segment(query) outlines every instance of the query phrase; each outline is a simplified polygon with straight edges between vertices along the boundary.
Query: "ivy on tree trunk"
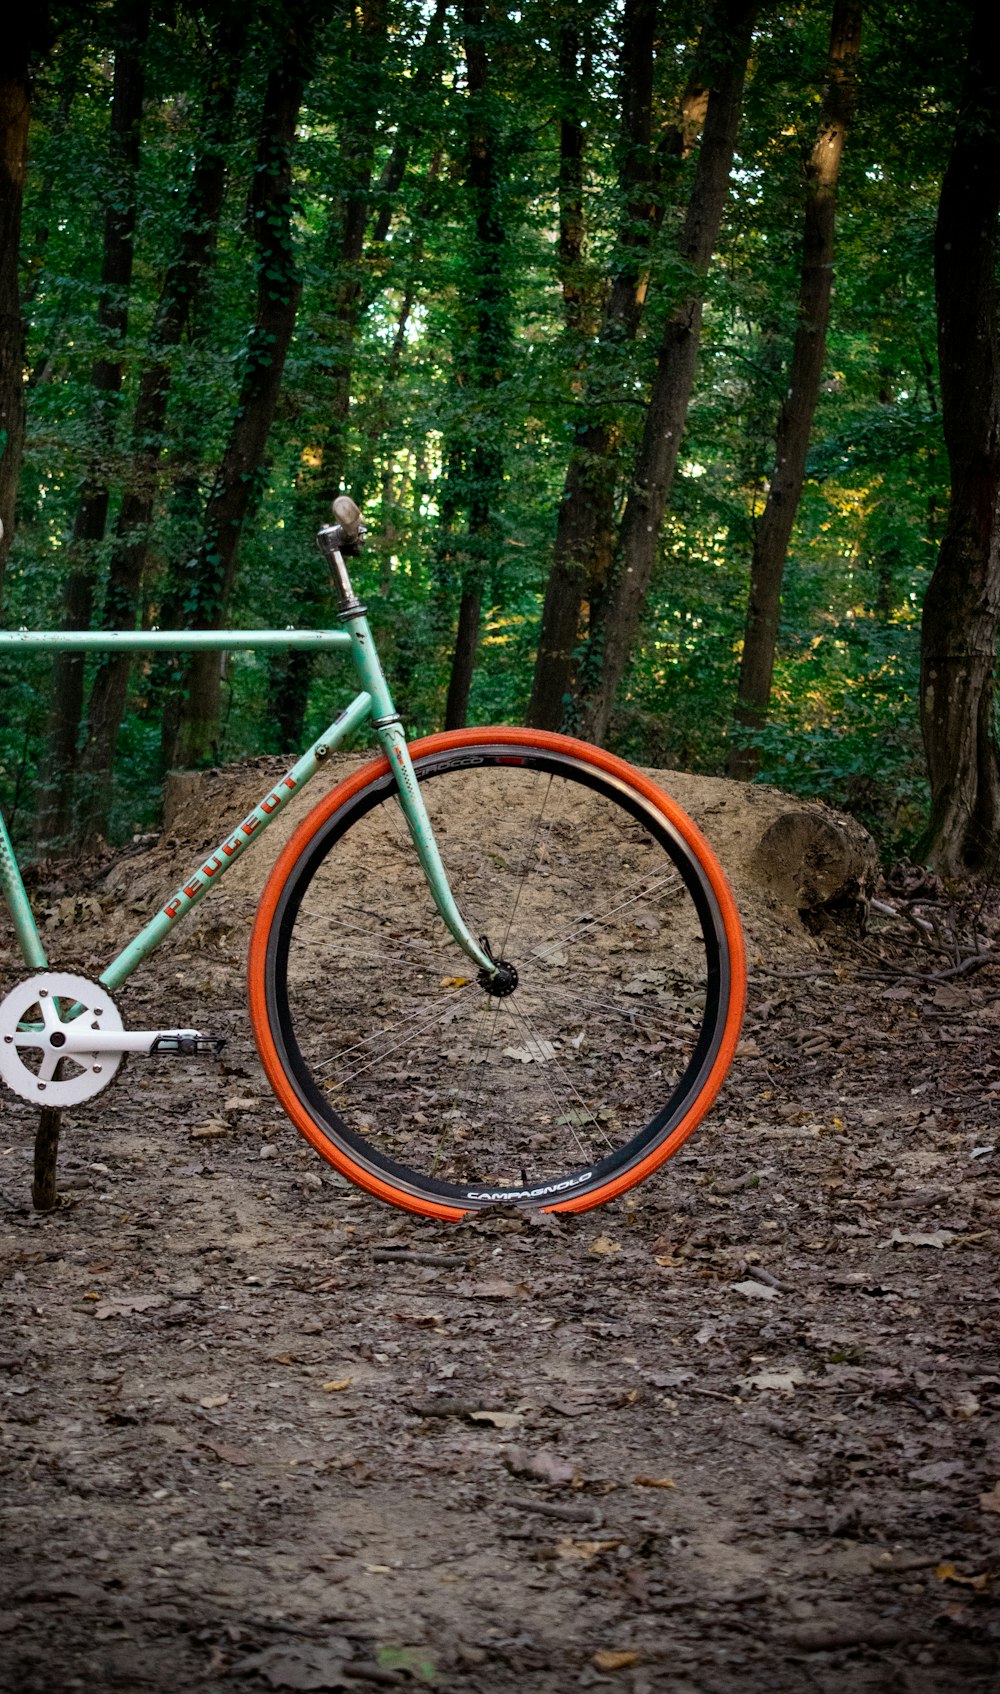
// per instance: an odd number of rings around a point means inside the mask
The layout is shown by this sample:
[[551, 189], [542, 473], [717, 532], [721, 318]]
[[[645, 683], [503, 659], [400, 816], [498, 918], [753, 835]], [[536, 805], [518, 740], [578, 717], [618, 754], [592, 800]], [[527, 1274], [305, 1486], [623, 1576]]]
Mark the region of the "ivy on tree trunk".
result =
[[505, 252], [507, 237], [502, 203], [505, 138], [500, 122], [499, 107], [490, 84], [490, 62], [485, 41], [491, 11], [478, 0], [465, 0], [463, 12], [467, 86], [467, 185], [472, 214], [475, 287], [471, 325], [470, 386], [479, 400], [463, 446], [463, 479], [468, 521], [462, 554], [459, 614], [445, 707], [445, 728], [465, 726], [479, 634], [483, 594], [497, 550], [497, 509], [503, 484], [503, 458], [493, 400], [509, 356], [510, 328]]
[[621, 525], [614, 569], [604, 592], [596, 594], [591, 608], [591, 630], [575, 707], [581, 732], [600, 744], [605, 739], [614, 702], [636, 635], [658, 552], [663, 517], [670, 495], [694, 379], [701, 327], [705, 281], [723, 217], [739, 121], [752, 24], [760, 0], [722, 0], [707, 25], [705, 43], [706, 76], [711, 80], [701, 144], [679, 247], [691, 280], [681, 300], [665, 319], [643, 431]]
[[[119, 398], [122, 386], [134, 253], [136, 189], [145, 80], [145, 50], [150, 21], [150, 0], [120, 0], [116, 15], [115, 62], [109, 146], [109, 189], [106, 203], [101, 288], [97, 317], [106, 347], [92, 367], [94, 451], [78, 502], [68, 554], [69, 569], [64, 588], [62, 626], [69, 631], [90, 628], [97, 577], [96, 550], [104, 537], [110, 497], [110, 462], [114, 446]], [[58, 654], [54, 663], [51, 706], [36, 825], [38, 844], [50, 850], [67, 847], [71, 831], [75, 771], [83, 704], [84, 656], [66, 652]]]
[[[322, 8], [313, 0], [299, 0], [284, 7], [277, 26], [273, 60], [265, 91], [248, 216], [257, 252], [257, 308], [229, 439], [207, 503], [200, 546], [185, 568], [188, 583], [183, 618], [187, 627], [223, 628], [236, 575], [239, 543], [244, 523], [259, 490], [265, 453], [301, 293], [293, 243], [291, 161], [299, 112], [312, 60], [314, 39]], [[219, 655], [197, 651], [183, 669], [177, 713], [164, 713], [163, 763], [196, 764], [210, 754], [217, 741], [221, 682]]]
[[976, 0], [971, 24], [964, 89], [949, 161], [942, 184], [935, 237], [935, 262], [942, 419], [951, 472], [951, 500], [946, 527], [923, 607], [920, 697], [920, 715], [932, 797], [931, 819], [919, 852], [940, 870], [957, 878], [995, 864], [1000, 820], [1000, 758], [994, 733], [996, 652], [1000, 617], [1000, 339], [997, 276], [1000, 203], [1000, 87], [995, 46], [995, 12], [988, 0]]
[[624, 351], [636, 338], [644, 306], [649, 245], [662, 215], [662, 202], [655, 188], [656, 165], [652, 148], [653, 88], [657, 10], [655, 0], [625, 0], [620, 61], [622, 127], [619, 148], [619, 188], [623, 207], [610, 280], [596, 343], [592, 350], [558, 513], [553, 563], [547, 583], [527, 721], [535, 727], [558, 730], [562, 726], [573, 675], [573, 658], [578, 640], [581, 608], [593, 584], [609, 567], [615, 479], [614, 457], [620, 431], [622, 364]]
[[19, 12], [8, 25], [3, 64], [0, 68], [0, 527], [0, 605], [2, 609], [5, 566], [14, 531], [15, 510], [25, 430], [25, 412], [23, 372], [25, 333], [19, 283], [20, 241], [31, 101], [29, 68], [32, 44], [32, 29]]
[[[201, 149], [193, 170], [177, 252], [166, 273], [151, 332], [147, 362], [142, 371], [132, 428], [131, 478], [121, 500], [105, 594], [103, 620], [105, 629], [134, 628], [158, 486], [171, 381], [170, 352], [181, 343], [197, 293], [204, 287], [214, 260], [226, 179], [226, 151], [231, 138], [239, 77], [247, 30], [246, 13], [231, 4], [225, 10], [214, 39], [205, 95]], [[126, 702], [131, 660], [127, 653], [109, 653], [99, 663], [90, 690], [83, 748], [80, 755], [75, 828], [76, 839], [85, 847], [107, 835], [115, 750]]]
[[781, 610], [781, 592], [791, 535], [805, 480], [806, 460], [825, 359], [833, 274], [836, 189], [845, 140], [857, 105], [857, 68], [862, 22], [861, 0], [835, 0], [831, 24], [828, 76], [819, 131], [806, 169], [806, 200], [797, 324], [786, 396], [778, 418], [774, 462], [765, 507], [756, 532], [751, 563], [750, 586], [729, 765], [730, 776], [749, 780], [757, 771], [759, 755], [752, 735], [766, 723]]

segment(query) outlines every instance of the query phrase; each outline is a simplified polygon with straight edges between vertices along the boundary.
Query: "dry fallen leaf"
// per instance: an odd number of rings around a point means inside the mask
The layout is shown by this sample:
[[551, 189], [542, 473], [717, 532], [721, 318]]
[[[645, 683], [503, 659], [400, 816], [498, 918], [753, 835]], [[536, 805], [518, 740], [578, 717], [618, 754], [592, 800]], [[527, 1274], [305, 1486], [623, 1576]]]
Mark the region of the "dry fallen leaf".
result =
[[968, 1587], [980, 1592], [987, 1589], [992, 1579], [992, 1572], [981, 1572], [971, 1576], [959, 1572], [953, 1562], [944, 1562], [935, 1567], [935, 1574], [939, 1580], [951, 1582]]
[[979, 1503], [981, 1510], [992, 1513], [1000, 1513], [1000, 1481], [998, 1481], [989, 1492], [982, 1493], [979, 1497]]
[[732, 1285], [732, 1291], [740, 1293], [745, 1297], [768, 1300], [773, 1300], [779, 1297], [778, 1290], [754, 1279], [749, 1279]]
[[611, 1671], [627, 1668], [636, 1664], [640, 1658], [638, 1652], [631, 1650], [599, 1649], [593, 1654], [592, 1663], [595, 1669], [602, 1671]]
[[591, 1245], [589, 1252], [594, 1255], [611, 1255], [621, 1251], [621, 1245], [606, 1235], [601, 1235]]
[[168, 1305], [167, 1297], [157, 1294], [140, 1294], [132, 1296], [112, 1296], [94, 1308], [94, 1317], [99, 1320], [142, 1313], [148, 1310]]
[[227, 1392], [215, 1395], [206, 1395], [200, 1398], [199, 1405], [204, 1409], [210, 1410], [220, 1408], [229, 1402], [230, 1397]]
[[805, 1381], [805, 1373], [797, 1366], [785, 1372], [775, 1371], [765, 1371], [740, 1379], [740, 1387], [756, 1389], [760, 1391], [776, 1391], [793, 1393], [796, 1385]]
[[246, 1453], [232, 1445], [217, 1442], [206, 1436], [201, 1436], [198, 1441], [199, 1446], [210, 1451], [223, 1461], [238, 1466], [246, 1466], [251, 1464], [252, 1460]]
[[555, 1055], [555, 1045], [550, 1041], [539, 1038], [534, 1038], [529, 1045], [521, 1047], [508, 1047], [503, 1049], [503, 1056], [514, 1059], [524, 1064], [533, 1063], [541, 1064], [548, 1063]]
[[957, 1415], [963, 1418], [970, 1418], [976, 1415], [981, 1408], [981, 1403], [975, 1394], [968, 1390], [962, 1390], [956, 1397], [954, 1404]]
[[634, 1479], [634, 1485], [659, 1489], [670, 1489], [676, 1486], [674, 1479], [669, 1477], [655, 1477], [644, 1475], [638, 1475]]
[[351, 1646], [345, 1639], [333, 1638], [323, 1645], [308, 1643], [271, 1646], [241, 1660], [232, 1668], [240, 1674], [252, 1673], [274, 1689], [305, 1691], [344, 1689], [352, 1685], [342, 1673], [342, 1663], [351, 1657]]
[[329, 1393], [342, 1391], [350, 1386], [353, 1381], [353, 1377], [349, 1375], [343, 1378], [332, 1380], [327, 1382], [322, 1385], [322, 1390]]
[[516, 1427], [523, 1422], [523, 1415], [518, 1412], [507, 1412], [484, 1409], [471, 1411], [467, 1414], [470, 1422], [481, 1424], [487, 1424], [499, 1429], [508, 1429]]
[[555, 1552], [558, 1559], [589, 1561], [604, 1552], [613, 1550], [621, 1545], [620, 1539], [602, 1540], [584, 1540], [567, 1537], [559, 1540], [556, 1544]]
[[455, 989], [467, 986], [472, 979], [462, 976], [450, 976], [441, 979], [440, 986], [447, 989]]
[[943, 1248], [956, 1239], [954, 1232], [944, 1229], [940, 1229], [931, 1233], [907, 1232], [894, 1228], [889, 1239], [881, 1245], [911, 1245], [915, 1247]]
[[507, 1447], [503, 1455], [503, 1464], [513, 1474], [525, 1476], [557, 1486], [573, 1483], [576, 1469], [572, 1463], [549, 1449], [542, 1449], [533, 1453], [522, 1447], [512, 1445]]
[[495, 1300], [513, 1299], [528, 1291], [524, 1285], [516, 1285], [508, 1281], [500, 1280], [486, 1280], [478, 1282], [462, 1282], [455, 1285], [454, 1293], [464, 1298]]

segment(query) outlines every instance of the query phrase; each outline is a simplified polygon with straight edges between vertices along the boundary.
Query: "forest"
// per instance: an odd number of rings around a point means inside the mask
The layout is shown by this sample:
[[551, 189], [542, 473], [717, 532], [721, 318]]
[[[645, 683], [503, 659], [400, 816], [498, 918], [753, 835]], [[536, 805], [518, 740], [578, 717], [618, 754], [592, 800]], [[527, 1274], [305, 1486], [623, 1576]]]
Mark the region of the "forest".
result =
[[[24, 14], [8, 42], [1, 87], [0, 616], [4, 628], [324, 627], [337, 615], [313, 534], [340, 490], [363, 505], [371, 535], [357, 575], [408, 730], [504, 721], [577, 732], [641, 763], [776, 784], [854, 812], [890, 858], [912, 857], [957, 878], [993, 868], [1000, 803], [993, 678], [1000, 604], [1000, 376], [996, 300], [1000, 90], [984, 1], [551, 0], [510, 8], [482, 0], [57, 0]], [[123, 841], [157, 824], [165, 771], [297, 750], [332, 718], [350, 685], [331, 655], [249, 653], [150, 659], [41, 655], [0, 660], [0, 795], [12, 834], [43, 857]]]
[[[0, 860], [12, 921], [0, 928], [0, 1313], [0, 1687], [23, 1694], [435, 1688], [460, 1694], [803, 1694], [997, 1694], [999, 1661], [1000, 758], [995, 670], [1000, 622], [1000, 76], [994, 0], [97, 0], [31, 0], [6, 21], [0, 84]], [[350, 566], [408, 734], [506, 723], [497, 745], [437, 748], [428, 804], [472, 951], [427, 891], [390, 768], [332, 757], [304, 824], [274, 798], [356, 689], [333, 649], [15, 651], [17, 631], [334, 630], [341, 608], [315, 537], [339, 494], [363, 507], [369, 538]], [[517, 805], [531, 729], [582, 736], [608, 750], [546, 751], [545, 783]], [[547, 801], [560, 760], [586, 803]], [[130, 979], [127, 1031], [111, 996]]]

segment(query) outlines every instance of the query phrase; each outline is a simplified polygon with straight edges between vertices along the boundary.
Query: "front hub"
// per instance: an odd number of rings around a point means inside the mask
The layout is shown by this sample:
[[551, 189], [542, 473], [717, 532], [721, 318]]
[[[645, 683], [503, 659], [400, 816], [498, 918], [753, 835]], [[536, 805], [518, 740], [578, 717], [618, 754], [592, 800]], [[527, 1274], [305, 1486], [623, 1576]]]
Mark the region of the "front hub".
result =
[[508, 960], [496, 959], [492, 973], [484, 968], [478, 974], [478, 984], [491, 996], [500, 999], [507, 997], [517, 989], [519, 979], [517, 970]]

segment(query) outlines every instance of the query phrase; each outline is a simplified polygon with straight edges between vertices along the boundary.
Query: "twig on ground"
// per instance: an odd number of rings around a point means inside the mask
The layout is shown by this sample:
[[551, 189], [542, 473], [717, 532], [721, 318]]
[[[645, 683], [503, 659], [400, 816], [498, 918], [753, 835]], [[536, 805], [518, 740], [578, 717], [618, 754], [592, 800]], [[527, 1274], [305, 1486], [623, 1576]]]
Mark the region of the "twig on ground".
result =
[[970, 956], [959, 963], [941, 971], [927, 972], [916, 971], [902, 967], [889, 967], [879, 970], [869, 967], [859, 966], [859, 974], [865, 977], [897, 980], [903, 979], [926, 984], [941, 983], [969, 973], [977, 969], [1000, 965], [1000, 951], [993, 950], [988, 953]]
[[885, 916], [898, 921], [904, 921], [910, 924], [919, 931], [929, 935], [934, 933], [934, 926], [925, 919], [920, 918], [909, 909], [900, 910], [883, 901], [874, 898], [869, 901], [869, 909], [878, 915]]
[[376, 1248], [373, 1252], [373, 1261], [383, 1263], [398, 1262], [451, 1268], [467, 1265], [467, 1256], [456, 1254], [437, 1253], [427, 1250], [386, 1248]]

